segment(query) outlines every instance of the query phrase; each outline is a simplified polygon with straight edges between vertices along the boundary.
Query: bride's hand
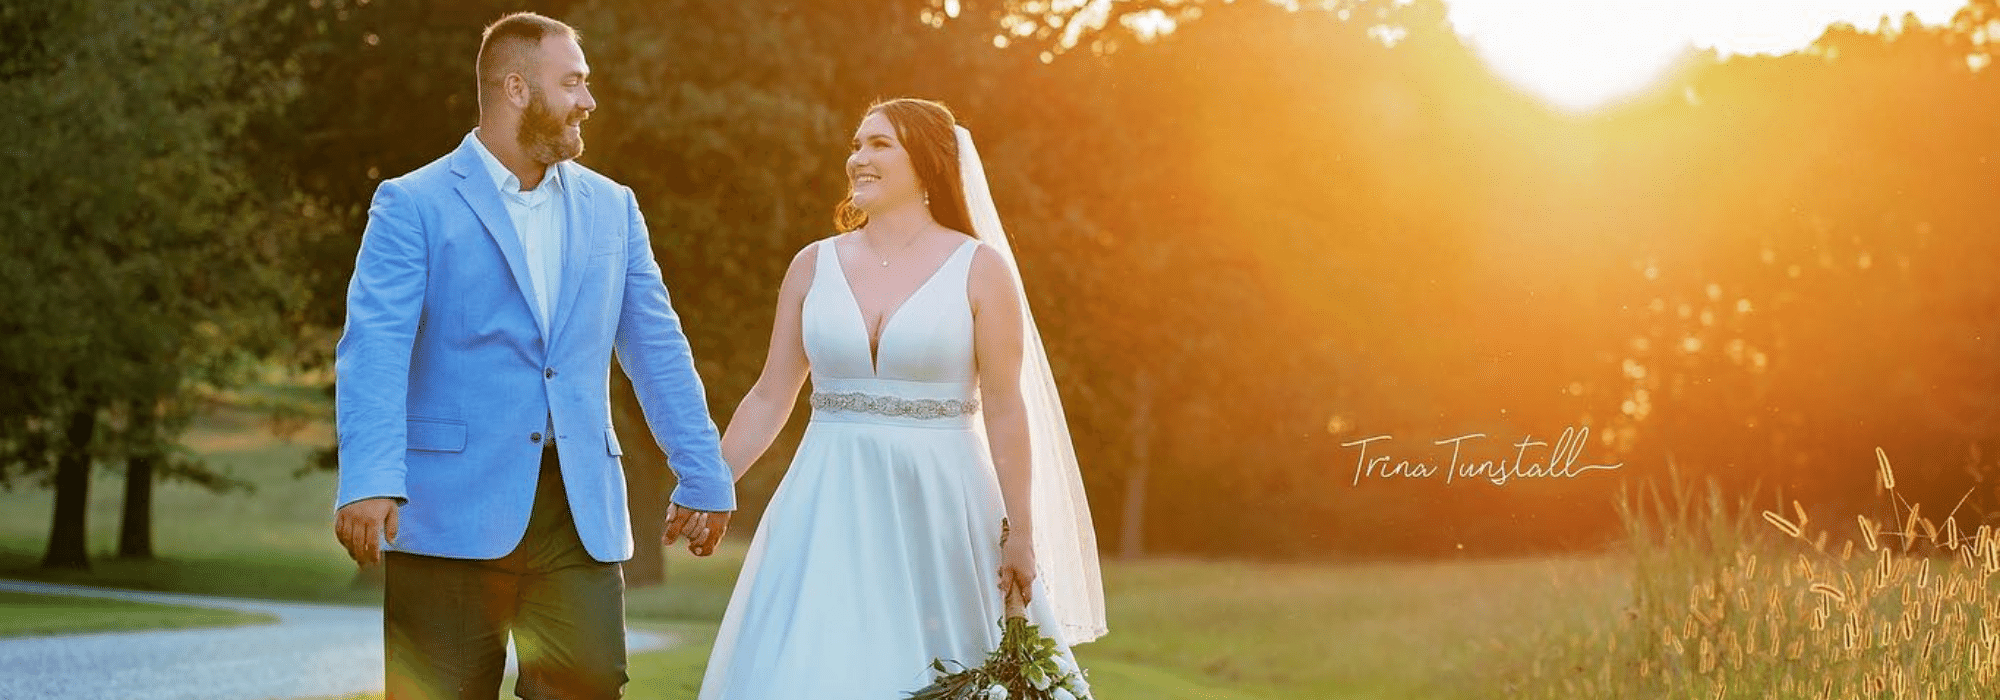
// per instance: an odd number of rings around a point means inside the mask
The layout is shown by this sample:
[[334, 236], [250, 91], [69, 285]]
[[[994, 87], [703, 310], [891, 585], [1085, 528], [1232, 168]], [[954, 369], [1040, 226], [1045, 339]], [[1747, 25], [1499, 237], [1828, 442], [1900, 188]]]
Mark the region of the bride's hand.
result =
[[999, 571], [999, 587], [1004, 597], [1013, 592], [1017, 595], [1019, 602], [1024, 609], [1031, 599], [1032, 584], [1036, 577], [1036, 561], [1031, 537], [1010, 536], [1003, 538], [1001, 563]]

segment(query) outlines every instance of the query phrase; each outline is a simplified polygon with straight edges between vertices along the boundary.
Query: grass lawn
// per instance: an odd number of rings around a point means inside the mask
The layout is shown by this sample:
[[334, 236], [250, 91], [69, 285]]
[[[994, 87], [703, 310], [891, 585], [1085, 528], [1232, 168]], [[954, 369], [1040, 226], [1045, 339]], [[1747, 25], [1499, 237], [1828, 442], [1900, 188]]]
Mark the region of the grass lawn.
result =
[[92, 476], [87, 539], [94, 562], [89, 572], [44, 571], [37, 568], [47, 541], [54, 492], [20, 485], [0, 493], [0, 577], [137, 589], [296, 600], [367, 604], [380, 599], [378, 592], [354, 586], [356, 570], [333, 536], [331, 526], [334, 477], [330, 472], [291, 477], [312, 449], [308, 444], [283, 442], [260, 434], [260, 423], [248, 414], [228, 412], [199, 421], [189, 443], [220, 471], [253, 484], [255, 491], [215, 494], [184, 483], [156, 484], [154, 538], [157, 561], [134, 561], [115, 558], [123, 483], [121, 474], [102, 469]]
[[[1158, 560], [1105, 563], [1111, 635], [1076, 649], [1100, 697], [1170, 700], [1345, 700], [1365, 698], [1491, 698], [1496, 666], [1516, 663], [1509, 641], [1559, 635], [1573, 623], [1606, 618], [1629, 596], [1625, 574], [1603, 559], [1549, 559], [1357, 564], [1287, 564]], [[29, 487], [0, 492], [0, 577], [220, 595], [366, 604], [379, 600], [378, 591], [356, 585], [356, 571], [330, 533], [333, 475], [291, 476], [311, 447], [271, 439], [253, 416], [227, 412], [201, 420], [189, 443], [221, 470], [256, 485], [255, 493], [212, 494], [177, 483], [157, 487], [156, 562], [113, 559], [120, 494], [118, 475], [100, 471], [91, 490], [90, 539], [96, 559], [89, 572], [49, 572], [36, 569], [50, 518], [50, 492]], [[715, 557], [696, 559], [679, 550], [669, 552], [667, 585], [628, 591], [628, 616], [637, 627], [674, 631], [688, 641], [680, 647], [632, 656], [630, 698], [691, 698], [751, 533], [746, 526]]]
[[[2000, 697], [2000, 636], [1989, 623], [2000, 610], [2000, 532], [1983, 523], [1924, 519], [1892, 493], [1880, 523], [1798, 503], [1769, 513], [1676, 484], [1671, 495], [1624, 509], [1627, 552], [1619, 555], [1393, 563], [1271, 563], [1158, 559], [1105, 563], [1111, 635], [1076, 650], [1099, 696], [1111, 700], [1485, 700], [1489, 698], [1625, 698]], [[111, 559], [120, 494], [116, 475], [100, 474], [91, 495], [91, 540], [99, 557], [89, 572], [45, 572], [36, 568], [50, 517], [50, 493], [21, 486], [0, 493], [0, 576], [181, 592], [366, 604], [380, 596], [363, 585], [329, 531], [332, 474], [292, 475], [310, 448], [263, 435], [255, 418], [224, 412], [201, 422], [189, 444], [226, 472], [257, 485], [254, 494], [211, 494], [173, 483], [157, 489], [156, 562]], [[668, 552], [668, 584], [628, 591], [628, 617], [636, 627], [674, 633], [681, 645], [631, 657], [629, 698], [692, 698], [747, 543], [748, 523], [712, 558]], [[243, 616], [109, 602], [0, 595], [0, 636], [114, 628], [243, 623]]]
[[[1155, 700], [1322, 700], [1492, 697], [1493, 664], [1516, 662], [1517, 647], [1571, 624], [1612, 615], [1625, 588], [1617, 567], [1598, 559], [1531, 559], [1511, 561], [1349, 565], [1281, 565], [1184, 561], [1113, 562], [1106, 571], [1112, 634], [1075, 650], [1099, 698]], [[675, 632], [686, 641], [676, 649], [632, 655], [629, 699], [691, 699], [698, 687], [712, 635], [742, 550], [740, 541], [712, 559], [671, 559], [669, 585], [629, 591], [628, 616], [636, 627]]]
[[167, 628], [219, 627], [274, 622], [275, 618], [269, 615], [98, 598], [52, 596], [0, 591], [0, 637], [8, 637]]
[[[635, 625], [649, 630], [672, 633], [684, 640], [681, 645], [665, 650], [633, 654], [629, 661], [630, 680], [624, 697], [628, 700], [687, 700], [696, 697], [714, 631], [713, 624], [689, 623], [646, 623]], [[1275, 700], [1278, 696], [1266, 697], [1190, 680], [1172, 672], [1137, 664], [1113, 662], [1092, 662], [1079, 652], [1089, 668], [1095, 695], [1107, 700], [1126, 698], [1137, 700]], [[343, 696], [337, 700], [381, 700], [382, 694], [376, 693]], [[503, 686], [503, 697], [513, 682], [511, 676]]]
[[[1522, 560], [1363, 564], [1276, 564], [1159, 560], [1105, 564], [1111, 635], [1076, 649], [1101, 697], [1205, 700], [1411, 698], [1489, 698], [1493, 664], [1514, 662], [1509, 650], [1529, 634], [1554, 634], [1615, 613], [1627, 590], [1621, 568], [1602, 558], [1539, 558]], [[668, 585], [628, 591], [628, 617], [640, 626], [667, 621], [719, 620], [747, 541], [733, 541], [715, 556], [703, 559], [671, 555]], [[702, 658], [693, 658], [679, 677], [691, 685], [698, 678]]]

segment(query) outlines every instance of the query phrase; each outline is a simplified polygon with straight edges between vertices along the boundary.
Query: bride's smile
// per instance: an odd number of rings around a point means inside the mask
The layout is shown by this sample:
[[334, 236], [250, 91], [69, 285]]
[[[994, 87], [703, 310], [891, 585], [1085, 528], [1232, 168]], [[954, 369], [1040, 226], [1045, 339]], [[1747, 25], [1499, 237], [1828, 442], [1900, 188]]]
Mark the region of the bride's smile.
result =
[[879, 113], [864, 120], [855, 133], [846, 167], [855, 206], [865, 211], [881, 212], [922, 199], [922, 192], [908, 152], [898, 138], [894, 124]]

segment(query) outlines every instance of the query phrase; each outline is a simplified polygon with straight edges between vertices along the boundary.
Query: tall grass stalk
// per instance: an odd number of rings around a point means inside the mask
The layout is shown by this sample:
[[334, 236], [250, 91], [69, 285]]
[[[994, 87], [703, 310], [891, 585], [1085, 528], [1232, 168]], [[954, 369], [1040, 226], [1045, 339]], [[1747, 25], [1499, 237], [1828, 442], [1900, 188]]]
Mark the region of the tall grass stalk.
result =
[[1700, 491], [1675, 479], [1664, 494], [1657, 487], [1623, 494], [1617, 506], [1628, 537], [1633, 576], [1630, 603], [1615, 620], [1561, 637], [1541, 652], [1555, 660], [1519, 672], [1509, 683], [1524, 697], [1560, 698], [1817, 699], [1854, 698], [1938, 699], [2000, 696], [2000, 621], [1995, 620], [1994, 574], [2000, 573], [2000, 532], [1957, 523], [1955, 511], [1936, 521], [1896, 493], [1893, 468], [1879, 449], [1877, 479], [1888, 501], [1888, 516], [1879, 522], [1864, 515], [1821, 520], [1797, 500], [1763, 510], [1746, 498], [1729, 501], [1713, 483]]

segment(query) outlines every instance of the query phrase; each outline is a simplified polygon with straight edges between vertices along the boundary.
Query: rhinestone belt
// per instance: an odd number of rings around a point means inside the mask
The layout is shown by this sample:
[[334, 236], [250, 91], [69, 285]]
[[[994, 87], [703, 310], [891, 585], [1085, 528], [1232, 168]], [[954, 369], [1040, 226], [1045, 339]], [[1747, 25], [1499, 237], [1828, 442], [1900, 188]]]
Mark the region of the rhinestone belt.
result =
[[950, 418], [976, 413], [979, 407], [978, 399], [963, 400], [955, 399], [911, 399], [854, 392], [848, 393], [814, 392], [809, 399], [814, 409], [871, 413], [880, 415], [926, 419]]

